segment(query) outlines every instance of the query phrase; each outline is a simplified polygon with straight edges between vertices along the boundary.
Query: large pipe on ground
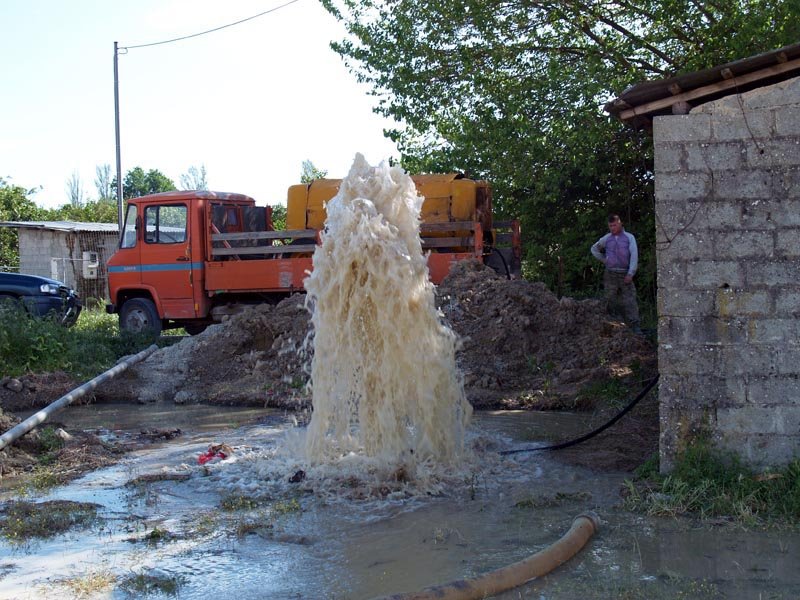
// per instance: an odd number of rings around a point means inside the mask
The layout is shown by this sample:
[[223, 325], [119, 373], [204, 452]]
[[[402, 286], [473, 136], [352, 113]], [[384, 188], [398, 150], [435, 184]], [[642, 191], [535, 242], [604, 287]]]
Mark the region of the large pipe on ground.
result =
[[587, 512], [576, 517], [567, 533], [552, 545], [523, 560], [472, 579], [459, 580], [442, 585], [428, 588], [419, 592], [398, 594], [381, 597], [374, 600], [478, 600], [490, 597], [518, 586], [537, 577], [543, 576], [571, 558], [582, 548], [599, 528], [599, 518], [594, 512]]
[[42, 423], [51, 415], [59, 411], [101, 384], [115, 377], [134, 364], [141, 361], [158, 349], [157, 345], [153, 344], [140, 352], [118, 363], [113, 367], [53, 402], [0, 436], [0, 451], [4, 448]]

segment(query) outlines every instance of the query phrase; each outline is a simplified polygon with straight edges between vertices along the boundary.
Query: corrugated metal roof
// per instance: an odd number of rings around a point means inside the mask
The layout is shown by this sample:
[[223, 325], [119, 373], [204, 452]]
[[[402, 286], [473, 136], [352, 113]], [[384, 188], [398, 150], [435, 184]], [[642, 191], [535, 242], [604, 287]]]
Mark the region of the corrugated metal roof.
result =
[[63, 221], [0, 221], [0, 227], [27, 229], [37, 229], [67, 232], [105, 232], [118, 234], [119, 230], [117, 223], [98, 223]]
[[654, 115], [677, 114], [673, 109], [674, 104], [681, 115], [690, 107], [709, 102], [731, 94], [740, 93], [782, 81], [800, 75], [800, 42], [768, 52], [699, 71], [684, 74], [665, 79], [645, 82], [628, 88], [619, 96], [605, 105], [605, 111], [638, 128], [650, 126]]

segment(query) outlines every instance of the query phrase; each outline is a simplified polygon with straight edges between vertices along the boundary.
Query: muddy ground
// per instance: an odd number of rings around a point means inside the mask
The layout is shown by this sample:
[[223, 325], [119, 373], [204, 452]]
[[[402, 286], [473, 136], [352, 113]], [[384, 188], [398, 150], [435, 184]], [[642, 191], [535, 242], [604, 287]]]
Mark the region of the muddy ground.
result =
[[[464, 261], [456, 265], [437, 291], [437, 302], [446, 320], [463, 342], [456, 358], [463, 374], [466, 396], [476, 409], [506, 409], [591, 411], [598, 425], [621, 408], [619, 401], [611, 402], [602, 390], [609, 384], [629, 389], [629, 399], [656, 373], [655, 345], [608, 316], [603, 301], [558, 298], [542, 284], [503, 278], [478, 262]], [[264, 304], [234, 316], [196, 336], [160, 350], [96, 392], [88, 401], [161, 402], [264, 406], [303, 411], [310, 407], [305, 366], [309, 354], [304, 350], [310, 322], [300, 294], [274, 305]], [[640, 464], [657, 449], [658, 427], [657, 403], [653, 393], [611, 429], [583, 444], [558, 452], [563, 460], [599, 469], [628, 470]], [[49, 403], [79, 384], [63, 374], [53, 373], [0, 381], [0, 407], [8, 413]], [[12, 461], [18, 469], [24, 462], [24, 444], [17, 444], [15, 449], [0, 451], [0, 476]], [[0, 413], [0, 431], [6, 430], [13, 421], [13, 415]], [[92, 439], [72, 443], [83, 443], [91, 453]]]

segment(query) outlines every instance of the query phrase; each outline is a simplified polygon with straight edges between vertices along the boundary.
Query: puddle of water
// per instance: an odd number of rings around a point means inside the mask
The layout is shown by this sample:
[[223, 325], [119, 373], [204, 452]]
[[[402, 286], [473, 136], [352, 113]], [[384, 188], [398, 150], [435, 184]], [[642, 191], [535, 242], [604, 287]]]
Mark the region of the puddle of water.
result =
[[[796, 568], [800, 534], [781, 532], [747, 532], [731, 529], [693, 529], [688, 521], [644, 518], [619, 509], [622, 474], [598, 474], [560, 464], [548, 456], [535, 453], [497, 459], [496, 450], [530, 443], [544, 432], [563, 440], [583, 431], [583, 421], [566, 414], [477, 414], [471, 433], [491, 442], [471, 471], [471, 479], [448, 479], [442, 496], [362, 500], [349, 499], [346, 480], [338, 496], [329, 490], [321, 494], [313, 477], [299, 484], [287, 483], [295, 465], [280, 454], [287, 425], [277, 419], [236, 429], [191, 432], [167, 444], [135, 452], [119, 464], [96, 472], [34, 500], [65, 499], [101, 503], [104, 522], [97, 527], [19, 549], [0, 542], [0, 598], [61, 598], [70, 596], [57, 581], [106, 570], [121, 578], [146, 568], [183, 578], [176, 598], [234, 597], [238, 600], [301, 598], [365, 599], [477, 575], [522, 559], [552, 543], [567, 530], [574, 515], [594, 509], [604, 520], [602, 530], [576, 558], [549, 576], [497, 597], [502, 599], [669, 598], [800, 597], [800, 574]], [[219, 503], [246, 480], [269, 497], [251, 510], [225, 512]], [[203, 468], [195, 460], [211, 441], [224, 441], [236, 447], [235, 458]], [[124, 484], [141, 475], [165, 472], [191, 474], [186, 481], [159, 481], [133, 488]], [[560, 505], [526, 509], [516, 504], [537, 495], [559, 493], [572, 495]], [[152, 544], [142, 540], [154, 527], [171, 532], [173, 539]], [[129, 598], [119, 587], [96, 594], [95, 598]]]
[[[283, 413], [274, 409], [262, 408], [226, 406], [215, 406], [196, 404], [179, 405], [169, 402], [151, 404], [109, 403], [69, 406], [52, 417], [52, 421], [62, 424], [68, 429], [89, 430], [99, 429], [113, 431], [136, 431], [152, 429], [180, 429], [184, 431], [199, 432], [218, 431], [243, 425], [268, 416], [277, 416]], [[16, 412], [20, 418], [25, 419], [37, 411]]]

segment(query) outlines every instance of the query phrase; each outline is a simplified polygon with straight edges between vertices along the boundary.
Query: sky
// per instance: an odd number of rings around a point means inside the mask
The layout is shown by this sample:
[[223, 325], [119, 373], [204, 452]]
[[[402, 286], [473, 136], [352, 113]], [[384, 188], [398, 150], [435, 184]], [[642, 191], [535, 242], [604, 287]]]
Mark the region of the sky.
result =
[[[122, 174], [135, 167], [160, 170], [180, 187], [180, 177], [192, 167], [205, 166], [210, 190], [250, 194], [259, 205], [285, 203], [287, 187], [299, 181], [304, 159], [336, 178], [345, 177], [358, 151], [373, 165], [398, 154], [394, 144], [383, 136], [383, 130], [396, 125], [371, 111], [377, 102], [330, 48], [328, 42], [344, 38], [344, 28], [314, 0], [301, 0], [236, 26], [183, 41], [131, 50], [119, 54], [119, 78]], [[77, 172], [86, 197], [96, 199], [96, 167], [107, 163], [115, 174], [114, 86], [113, 65], [115, 40], [123, 47], [171, 39], [222, 26], [286, 4], [286, 0], [0, 0], [0, 74], [0, 177], [13, 184], [40, 190], [30, 197], [40, 206], [55, 207], [68, 203], [67, 182]]]

